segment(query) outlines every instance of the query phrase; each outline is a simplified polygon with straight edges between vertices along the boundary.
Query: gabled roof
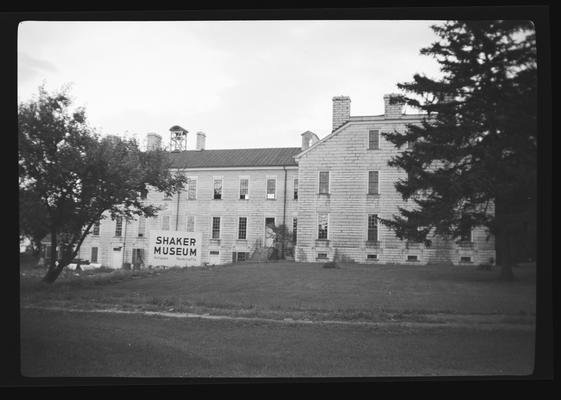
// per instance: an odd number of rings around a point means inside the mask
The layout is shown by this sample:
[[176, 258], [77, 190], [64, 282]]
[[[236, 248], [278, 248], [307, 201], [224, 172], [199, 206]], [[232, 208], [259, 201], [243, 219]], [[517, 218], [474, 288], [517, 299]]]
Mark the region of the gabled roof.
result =
[[404, 114], [398, 119], [386, 119], [384, 114], [379, 115], [371, 116], [351, 116], [350, 119], [345, 122], [331, 132], [331, 133], [315, 143], [305, 150], [298, 153], [296, 160], [300, 159], [303, 155], [318, 147], [318, 146], [331, 138], [341, 132], [350, 124], [354, 122], [398, 122], [405, 123], [420, 119], [426, 116], [423, 114]]
[[294, 156], [301, 152], [301, 147], [290, 147], [288, 148], [266, 148], [244, 149], [197, 150], [193, 150], [178, 152], [170, 152], [170, 158], [172, 162], [171, 168], [196, 168], [261, 167], [284, 166], [297, 166]]

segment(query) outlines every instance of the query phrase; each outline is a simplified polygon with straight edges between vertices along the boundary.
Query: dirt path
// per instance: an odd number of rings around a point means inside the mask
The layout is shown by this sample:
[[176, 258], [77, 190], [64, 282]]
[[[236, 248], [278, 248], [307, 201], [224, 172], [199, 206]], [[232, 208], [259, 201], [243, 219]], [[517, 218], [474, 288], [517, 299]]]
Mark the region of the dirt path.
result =
[[527, 316], [521, 317], [495, 315], [453, 314], [438, 313], [428, 314], [414, 314], [414, 320], [408, 320], [402, 316], [398, 319], [381, 321], [339, 320], [324, 320], [283, 317], [275, 318], [238, 316], [203, 313], [195, 313], [163, 311], [129, 310], [114, 308], [76, 308], [54, 307], [25, 306], [21, 309], [90, 313], [104, 313], [155, 316], [174, 318], [191, 318], [211, 320], [265, 322], [279, 324], [306, 324], [333, 325], [385, 327], [437, 328], [464, 328], [494, 330], [498, 329], [507, 330], [520, 330], [533, 332], [535, 328], [535, 318]]

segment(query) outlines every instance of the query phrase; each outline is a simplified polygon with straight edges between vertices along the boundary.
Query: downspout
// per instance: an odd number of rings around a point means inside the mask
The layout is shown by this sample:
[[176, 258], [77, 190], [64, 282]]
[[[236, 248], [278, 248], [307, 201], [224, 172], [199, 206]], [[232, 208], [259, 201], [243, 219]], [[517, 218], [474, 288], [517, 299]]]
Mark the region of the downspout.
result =
[[123, 240], [123, 244], [122, 249], [123, 249], [122, 260], [121, 268], [122, 268], [125, 262], [126, 246], [126, 236], [127, 232], [128, 220], [125, 218], [124, 217], [125, 223]]
[[175, 231], [179, 230], [178, 229], [179, 212], [180, 196], [181, 191], [178, 191], [177, 199], [176, 210], [176, 220]]
[[283, 211], [283, 235], [281, 245], [281, 258], [284, 259], [285, 257], [285, 247], [286, 233], [285, 231], [287, 230], [285, 218], [286, 218], [286, 211], [287, 189], [287, 170], [285, 166], [283, 166], [284, 174], [284, 190]]
[[[177, 232], [178, 228], [179, 212], [180, 201], [180, 197], [181, 189], [179, 189], [178, 192], [176, 207], [176, 222], [175, 229]], [[184, 170], [180, 172], [180, 173], [184, 173]]]

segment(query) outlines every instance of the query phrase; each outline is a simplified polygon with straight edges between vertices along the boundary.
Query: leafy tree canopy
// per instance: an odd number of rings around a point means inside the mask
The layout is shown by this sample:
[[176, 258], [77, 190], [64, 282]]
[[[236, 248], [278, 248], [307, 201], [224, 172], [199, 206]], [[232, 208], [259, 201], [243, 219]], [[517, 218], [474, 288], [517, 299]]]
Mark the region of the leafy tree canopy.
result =
[[141, 152], [135, 140], [122, 139], [116, 136], [101, 137], [87, 123], [84, 108], [72, 108], [72, 100], [66, 88], [54, 93], [49, 93], [41, 86], [37, 97], [18, 106], [20, 207], [20, 230], [39, 241], [46, 233], [50, 234], [53, 247], [59, 246], [60, 252], [56, 260], [53, 250], [48, 273], [44, 281], [53, 282], [60, 272], [76, 255], [82, 242], [92, 226], [107, 214], [113, 219], [119, 216], [128, 219], [141, 215], [148, 217], [156, 215], [160, 208], [144, 202], [144, 198], [150, 189], [172, 194], [183, 187], [186, 177], [171, 175], [167, 153], [161, 150]]

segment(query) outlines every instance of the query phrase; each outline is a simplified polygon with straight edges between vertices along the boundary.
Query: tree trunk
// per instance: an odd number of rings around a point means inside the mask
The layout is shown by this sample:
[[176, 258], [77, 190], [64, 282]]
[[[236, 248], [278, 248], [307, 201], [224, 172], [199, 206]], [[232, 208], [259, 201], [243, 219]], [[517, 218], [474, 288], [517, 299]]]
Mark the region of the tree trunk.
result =
[[59, 264], [57, 267], [56, 263], [58, 254], [56, 250], [57, 244], [57, 234], [56, 230], [51, 230], [51, 255], [48, 270], [46, 274], [43, 278], [42, 281], [46, 283], [53, 283], [57, 279], [61, 272], [64, 267]]
[[497, 265], [501, 267], [499, 279], [506, 281], [511, 281], [515, 280], [513, 269], [513, 260], [512, 243], [513, 241], [511, 233], [506, 228], [502, 228], [497, 231], [496, 238]]
[[54, 268], [49, 267], [49, 269], [44, 277], [43, 276], [42, 282], [48, 283], [50, 284], [54, 283], [62, 271], [64, 267], [63, 265], [59, 265]]

